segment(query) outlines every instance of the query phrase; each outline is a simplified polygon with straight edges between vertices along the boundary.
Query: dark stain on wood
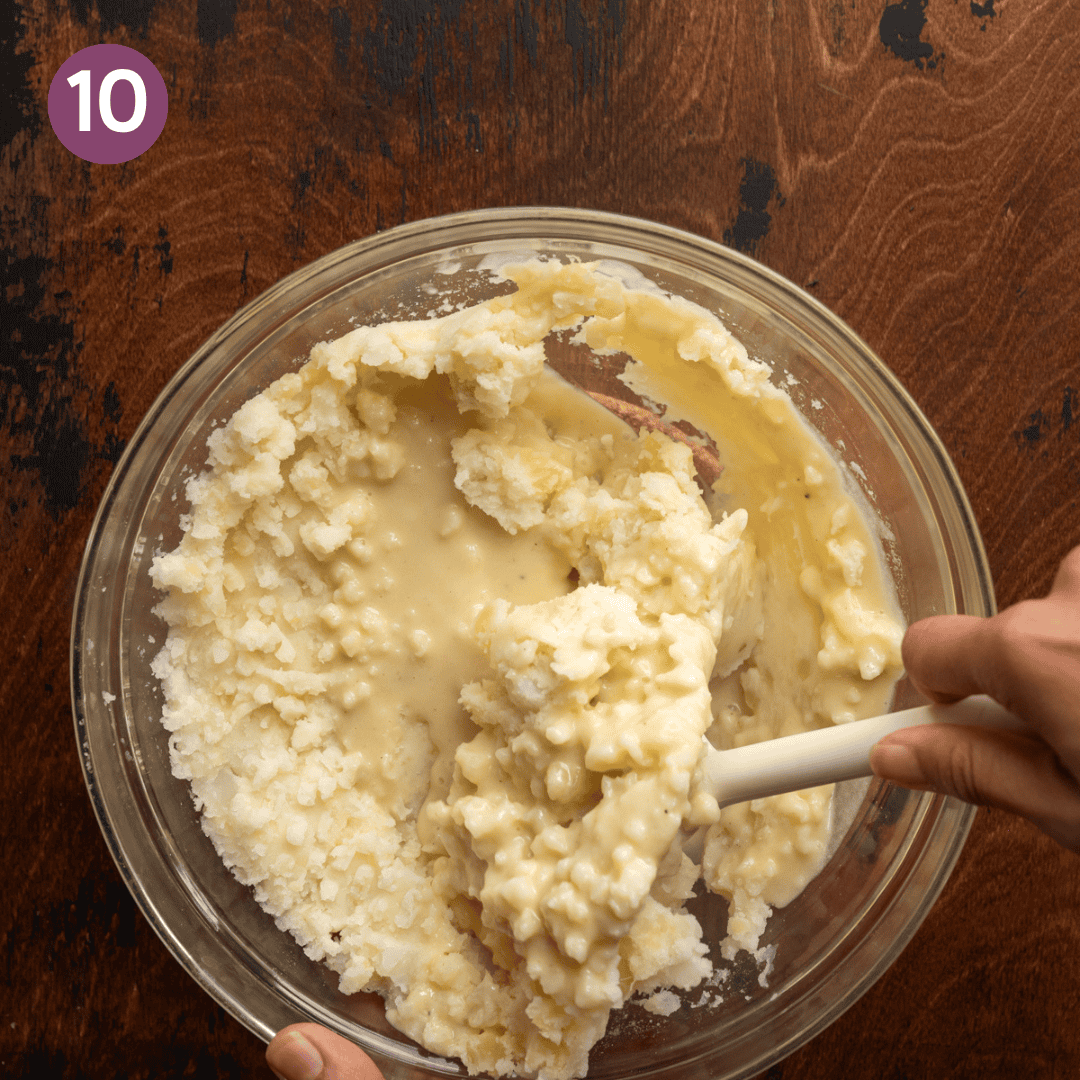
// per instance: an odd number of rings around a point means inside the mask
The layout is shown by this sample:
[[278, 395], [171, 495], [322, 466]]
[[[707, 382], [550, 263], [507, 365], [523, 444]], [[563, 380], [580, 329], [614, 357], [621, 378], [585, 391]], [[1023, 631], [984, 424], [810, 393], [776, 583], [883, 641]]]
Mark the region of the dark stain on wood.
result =
[[1014, 434], [1019, 445], [1036, 446], [1048, 432], [1050, 426], [1047, 418], [1041, 409], [1030, 414], [1027, 423]]
[[886, 7], [879, 23], [879, 34], [883, 45], [896, 56], [902, 60], [913, 63], [918, 69], [934, 69], [941, 58], [935, 57], [933, 45], [921, 39], [926, 22], [927, 0], [900, 0]]
[[768, 233], [773, 218], [767, 207], [775, 200], [777, 206], [782, 206], [785, 200], [779, 191], [776, 177], [771, 167], [766, 163], [745, 156], [741, 161], [744, 172], [739, 188], [740, 204], [734, 224], [724, 232], [723, 242], [741, 252], [751, 254], [755, 252], [759, 243]]
[[331, 34], [334, 50], [335, 72], [338, 78], [347, 77], [350, 61], [352, 34], [350, 13], [343, 7], [332, 7], [329, 12]]
[[[52, 260], [42, 253], [20, 254], [12, 244], [0, 250], [3, 292], [6, 302], [3, 337], [0, 341], [0, 429], [12, 451], [8, 460], [13, 471], [31, 473], [41, 489], [45, 508], [53, 522], [58, 522], [78, 501], [83, 492], [82, 475], [91, 454], [89, 436], [82, 415], [85, 389], [76, 377], [75, 360], [83, 346], [75, 332], [75, 306], [70, 295], [58, 294], [47, 304], [46, 284], [56, 271]], [[36, 224], [32, 221], [23, 224], [32, 234]]]
[[198, 39], [201, 45], [212, 48], [233, 34], [237, 7], [236, 0], [197, 0], [196, 14]]
[[610, 0], [600, 5], [595, 24], [587, 16], [579, 0], [565, 0], [563, 15], [564, 37], [572, 52], [572, 76], [576, 103], [579, 78], [583, 97], [599, 89], [605, 108], [609, 103], [610, 80], [613, 70], [622, 60], [622, 36], [626, 20], [626, 0]]
[[7, 147], [20, 132], [27, 132], [31, 140], [37, 135], [41, 125], [41, 117], [36, 94], [30, 83], [30, 73], [36, 62], [34, 55], [25, 45], [26, 31], [25, 17], [20, 3], [9, 2], [0, 5], [0, 119], [0, 147]]
[[[1013, 432], [1013, 440], [1019, 448], [1035, 448], [1051, 435], [1054, 429], [1053, 412], [1039, 408], [1029, 414], [1026, 422]], [[1056, 427], [1058, 440], [1064, 440], [1071, 430], [1076, 419], [1076, 409], [1078, 402], [1077, 391], [1071, 386], [1065, 386], [1062, 392], [1060, 407], [1057, 411], [1057, 422]]]
[[91, 7], [96, 7], [98, 15], [100, 37], [105, 38], [115, 34], [121, 26], [142, 38], [147, 36], [157, 0], [83, 0], [69, 0], [68, 6], [71, 13], [81, 25], [88, 26]]
[[162, 276], [169, 276], [173, 271], [174, 260], [171, 251], [172, 246], [168, 236], [168, 229], [164, 224], [158, 227], [158, 242], [153, 245], [153, 249], [159, 256], [159, 269]]

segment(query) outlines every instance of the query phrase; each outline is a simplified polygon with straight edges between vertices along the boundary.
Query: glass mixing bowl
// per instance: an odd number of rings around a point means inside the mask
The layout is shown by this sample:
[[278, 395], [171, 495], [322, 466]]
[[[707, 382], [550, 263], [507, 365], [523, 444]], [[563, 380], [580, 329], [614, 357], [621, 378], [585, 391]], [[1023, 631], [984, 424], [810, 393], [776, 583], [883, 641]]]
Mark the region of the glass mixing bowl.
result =
[[[166, 732], [160, 723], [161, 693], [149, 665], [165, 636], [148, 570], [153, 555], [179, 542], [184, 480], [206, 463], [206, 436], [245, 400], [305, 360], [312, 345], [368, 321], [422, 316], [442, 301], [479, 302], [500, 288], [478, 267], [483, 257], [521, 251], [579, 260], [611, 259], [631, 265], [665, 289], [715, 312], [756, 358], [766, 359], [812, 426], [839, 454], [882, 528], [885, 558], [907, 620], [938, 613], [993, 614], [993, 594], [986, 560], [971, 510], [945, 451], [921, 412], [878, 358], [848, 328], [805, 292], [751, 260], [709, 241], [646, 221], [586, 211], [527, 208], [472, 212], [413, 223], [358, 241], [289, 276], [233, 316], [176, 374], [140, 425], [111, 479], [92, 528], [78, 587], [71, 639], [72, 692], [77, 737], [89, 794], [111, 853], [145, 916], [182, 966], [223, 1007], [263, 1040], [298, 1018], [325, 1024], [364, 1047], [391, 1080], [465, 1075], [461, 1065], [429, 1055], [391, 1028], [376, 994], [341, 995], [334, 974], [309, 959], [226, 870], [202, 830], [186, 785], [170, 773]], [[778, 946], [766, 987], [752, 963], [735, 964], [718, 1003], [659, 1018], [632, 1004], [618, 1013], [591, 1057], [590, 1077], [745, 1077], [784, 1057], [841, 1014], [884, 972], [910, 939], [947, 880], [975, 813], [963, 804], [874, 781], [848, 792], [853, 811], [824, 870], [796, 900], [773, 916], [761, 944]], [[725, 903], [712, 897], [691, 902], [710, 941], [724, 937]], [[915, 691], [902, 680], [894, 703], [899, 709], [919, 702]]]

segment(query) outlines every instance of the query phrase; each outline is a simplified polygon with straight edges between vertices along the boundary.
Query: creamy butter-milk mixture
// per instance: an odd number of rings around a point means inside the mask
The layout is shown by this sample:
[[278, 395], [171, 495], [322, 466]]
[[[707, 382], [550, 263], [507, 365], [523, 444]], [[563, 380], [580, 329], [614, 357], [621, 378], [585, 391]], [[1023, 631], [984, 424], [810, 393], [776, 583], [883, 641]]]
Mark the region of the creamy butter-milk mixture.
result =
[[[771, 908], [789, 903], [821, 868], [828, 843], [831, 789], [822, 788], [720, 809], [701, 784], [706, 737], [722, 749], [885, 711], [899, 668], [902, 627], [873, 534], [842, 481], [837, 464], [759, 363], [704, 309], [596, 266], [535, 260], [502, 269], [516, 291], [442, 317], [361, 328], [313, 349], [309, 362], [246, 403], [209, 441], [209, 469], [190, 483], [182, 543], [152, 563], [169, 637], [156, 662], [175, 775], [189, 780], [205, 828], [226, 864], [310, 956], [337, 971], [343, 992], [380, 991], [391, 1023], [435, 1053], [461, 1059], [471, 1071], [559, 1080], [582, 1076], [611, 1011], [636, 994], [695, 987], [712, 973], [698, 921], [683, 907], [698, 880], [730, 901], [725, 957], [756, 949]], [[545, 368], [544, 339], [557, 332], [602, 354], [628, 354], [623, 382], [712, 438], [723, 471], [704, 500], [690, 440], [632, 428]], [[688, 829], [708, 826], [700, 867], [681, 850]]]

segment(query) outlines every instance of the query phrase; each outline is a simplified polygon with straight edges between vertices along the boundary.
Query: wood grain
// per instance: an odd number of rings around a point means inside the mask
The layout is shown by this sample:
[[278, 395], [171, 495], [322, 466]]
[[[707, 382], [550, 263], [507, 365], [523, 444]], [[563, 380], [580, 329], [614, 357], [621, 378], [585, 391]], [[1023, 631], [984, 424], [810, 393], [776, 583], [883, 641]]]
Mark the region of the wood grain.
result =
[[[106, 852], [85, 794], [71, 732], [66, 643], [81, 549], [113, 463], [167, 379], [219, 324], [280, 277], [355, 238], [428, 215], [499, 205], [572, 205], [636, 214], [731, 244], [801, 285], [848, 322], [893, 369], [940, 433], [960, 472], [985, 540], [1001, 605], [1046, 590], [1059, 558], [1080, 539], [1080, 3], [1052, 0], [807, 0], [677, 0], [649, 5], [628, 0], [395, 0], [300, 4], [275, 0], [19, 0], [0, 13], [3, 305], [0, 413], [6, 512], [0, 520], [4, 728], [2, 935], [7, 993], [0, 1064], [9, 1077], [264, 1076], [261, 1047], [184, 976], [136, 910]], [[842, 1019], [767, 1073], [769, 1078], [1068, 1077], [1080, 1075], [1080, 865], [1022, 823], [983, 811], [947, 890], [896, 964]], [[131, 45], [155, 61], [170, 91], [170, 114], [159, 142], [139, 159], [118, 167], [85, 164], [66, 152], [49, 129], [46, 101], [52, 74], [76, 49], [102, 41]]]

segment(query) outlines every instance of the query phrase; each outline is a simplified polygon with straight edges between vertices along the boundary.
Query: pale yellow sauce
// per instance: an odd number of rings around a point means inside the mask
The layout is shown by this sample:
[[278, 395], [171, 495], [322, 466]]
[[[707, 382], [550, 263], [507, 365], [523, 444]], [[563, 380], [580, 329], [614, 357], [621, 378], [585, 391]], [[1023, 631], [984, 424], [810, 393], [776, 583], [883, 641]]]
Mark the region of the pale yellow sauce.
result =
[[348, 685], [341, 691], [346, 710], [339, 732], [346, 747], [381, 756], [400, 740], [401, 714], [423, 719], [439, 754], [451, 759], [467, 723], [458, 699], [462, 685], [486, 673], [486, 663], [472, 630], [483, 605], [502, 597], [516, 604], [529, 603], [571, 590], [570, 564], [539, 537], [514, 538], [466, 501], [455, 487], [450, 441], [468, 431], [468, 422], [457, 413], [445, 381], [434, 377], [397, 394], [393, 438], [401, 453], [401, 465], [391, 481], [367, 485], [371, 525], [356, 557], [347, 551], [334, 557], [330, 570], [335, 583], [331, 614], [338, 641], [337, 661], [348, 671]]

